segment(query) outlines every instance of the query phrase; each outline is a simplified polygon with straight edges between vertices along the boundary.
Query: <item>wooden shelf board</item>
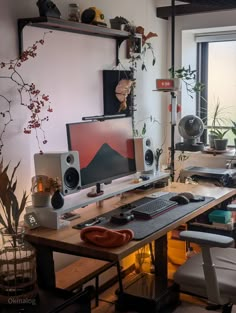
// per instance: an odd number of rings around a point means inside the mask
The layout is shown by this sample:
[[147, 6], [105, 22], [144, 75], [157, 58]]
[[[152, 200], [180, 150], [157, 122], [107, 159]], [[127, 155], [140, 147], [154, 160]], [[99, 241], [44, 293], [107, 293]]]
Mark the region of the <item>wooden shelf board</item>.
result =
[[125, 31], [118, 30], [109, 28], [108, 27], [92, 25], [83, 23], [75, 22], [57, 18], [49, 17], [35, 17], [31, 18], [23, 18], [18, 20], [18, 23], [24, 27], [25, 26], [41, 27], [42, 28], [53, 29], [62, 31], [66, 31], [80, 33], [97, 36], [107, 37], [114, 38], [120, 38], [125, 39], [129, 37], [129, 33]]

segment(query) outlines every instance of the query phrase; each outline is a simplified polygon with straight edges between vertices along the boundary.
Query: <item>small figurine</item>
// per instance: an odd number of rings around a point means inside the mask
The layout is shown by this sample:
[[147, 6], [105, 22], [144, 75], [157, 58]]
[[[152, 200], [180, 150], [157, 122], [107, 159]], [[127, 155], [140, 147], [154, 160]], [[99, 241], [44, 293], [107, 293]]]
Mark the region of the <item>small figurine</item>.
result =
[[40, 16], [44, 16], [51, 17], [60, 18], [61, 14], [59, 10], [53, 2], [49, 0], [38, 0], [37, 3], [37, 5], [39, 9]]

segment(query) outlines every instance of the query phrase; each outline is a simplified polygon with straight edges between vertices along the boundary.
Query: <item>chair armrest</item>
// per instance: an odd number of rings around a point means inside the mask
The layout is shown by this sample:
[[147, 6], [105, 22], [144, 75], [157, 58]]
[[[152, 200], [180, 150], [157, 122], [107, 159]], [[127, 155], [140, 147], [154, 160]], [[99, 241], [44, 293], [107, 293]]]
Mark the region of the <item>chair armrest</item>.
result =
[[228, 247], [233, 246], [235, 240], [231, 237], [214, 234], [210, 233], [195, 231], [190, 231], [186, 230], [188, 231], [182, 231], [180, 234], [180, 238], [184, 240], [189, 241], [196, 243], [200, 245], [216, 247], [220, 247], [224, 248]]
[[236, 203], [232, 203], [227, 205], [227, 210], [230, 211], [234, 211], [232, 212], [236, 211]]

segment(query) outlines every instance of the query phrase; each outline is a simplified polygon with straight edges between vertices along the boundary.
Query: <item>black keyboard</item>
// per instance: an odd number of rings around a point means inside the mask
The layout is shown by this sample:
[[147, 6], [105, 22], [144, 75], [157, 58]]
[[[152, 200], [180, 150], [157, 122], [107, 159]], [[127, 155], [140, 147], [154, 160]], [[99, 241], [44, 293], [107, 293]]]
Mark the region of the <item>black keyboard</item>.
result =
[[158, 214], [163, 212], [172, 207], [176, 206], [177, 204], [177, 202], [169, 200], [158, 198], [160, 199], [154, 199], [154, 200], [136, 207], [136, 208], [132, 210], [132, 214], [133, 213], [135, 217], [146, 218], [151, 218]]

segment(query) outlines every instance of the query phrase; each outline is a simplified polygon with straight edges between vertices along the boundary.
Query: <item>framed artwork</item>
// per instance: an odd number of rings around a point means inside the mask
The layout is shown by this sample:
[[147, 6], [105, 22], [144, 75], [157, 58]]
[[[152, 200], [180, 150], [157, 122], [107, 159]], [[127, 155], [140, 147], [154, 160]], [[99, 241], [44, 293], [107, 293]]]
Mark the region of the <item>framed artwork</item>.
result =
[[125, 110], [119, 111], [121, 102], [117, 99], [115, 90], [120, 80], [125, 79], [131, 79], [131, 71], [127, 71], [123, 70], [124, 71], [114, 70], [104, 70], [103, 73], [103, 89], [104, 111], [104, 115], [113, 115], [122, 113], [127, 115], [125, 116], [130, 116], [131, 114], [131, 110], [130, 110], [132, 102], [131, 99], [131, 95], [129, 94], [126, 99], [127, 107]]

